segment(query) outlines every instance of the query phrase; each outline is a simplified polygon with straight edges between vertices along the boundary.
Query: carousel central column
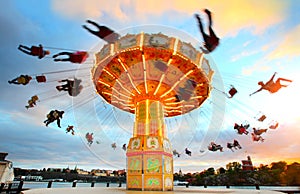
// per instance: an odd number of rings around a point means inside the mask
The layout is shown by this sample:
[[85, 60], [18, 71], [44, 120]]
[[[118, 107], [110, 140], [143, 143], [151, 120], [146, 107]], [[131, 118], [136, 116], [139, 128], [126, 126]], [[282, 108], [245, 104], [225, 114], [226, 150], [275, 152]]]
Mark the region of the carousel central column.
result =
[[171, 145], [166, 136], [164, 120], [164, 113], [162, 104], [158, 101], [148, 99], [139, 101], [136, 105], [136, 117], [133, 132], [133, 136], [130, 140], [127, 149], [127, 190], [158, 190], [162, 191], [173, 190], [173, 158]]

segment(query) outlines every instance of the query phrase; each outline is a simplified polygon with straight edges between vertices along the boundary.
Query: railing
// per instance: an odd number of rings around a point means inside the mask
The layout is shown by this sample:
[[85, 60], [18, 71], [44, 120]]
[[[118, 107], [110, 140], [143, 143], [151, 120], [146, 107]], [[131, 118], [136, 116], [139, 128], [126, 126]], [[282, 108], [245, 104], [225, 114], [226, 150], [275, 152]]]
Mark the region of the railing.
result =
[[[7, 184], [3, 183], [0, 185], [0, 194], [4, 193], [7, 194], [21, 194], [21, 191], [26, 190], [28, 190], [28, 188], [23, 188], [24, 181], [22, 180], [18, 183], [11, 183]], [[47, 187], [47, 188], [51, 188], [52, 186], [53, 181], [49, 181]], [[76, 187], [77, 185], [77, 181], [73, 181], [72, 183], [72, 187]], [[94, 181], [92, 182], [91, 183], [91, 187], [95, 187], [95, 181]], [[122, 183], [120, 180], [118, 187], [122, 187]], [[106, 187], [109, 187], [110, 185], [109, 181], [108, 183], [107, 181]]]
[[[47, 188], [51, 188], [52, 186], [53, 181], [49, 181], [47, 187]], [[77, 185], [77, 181], [73, 181], [72, 183], [72, 187], [76, 187]], [[92, 181], [91, 183], [91, 187], [95, 187], [95, 181]], [[122, 187], [122, 183], [120, 180], [118, 187]], [[109, 187], [110, 185], [109, 181], [108, 183], [107, 181], [106, 187]]]
[[273, 190], [276, 191], [289, 194], [300, 193], [300, 191], [298, 190]]
[[[283, 190], [279, 189], [274, 189], [273, 191], [281, 192], [284, 193], [291, 194], [300, 193], [300, 190], [287, 190], [281, 189]], [[254, 185], [256, 190], [260, 190], [260, 185], [256, 184]], [[226, 187], [225, 185], [226, 189], [230, 189], [230, 185], [226, 185]], [[203, 185], [204, 187], [205, 188], [209, 187], [207, 185]], [[188, 185], [185, 186], [188, 187]]]
[[[21, 194], [21, 191], [28, 190], [28, 188], [23, 188], [24, 181], [22, 180], [18, 183], [11, 183], [7, 184], [3, 183], [0, 185], [0, 194]], [[287, 190], [281, 189], [283, 190], [274, 189], [274, 191], [290, 194], [300, 193], [300, 190]], [[51, 188], [52, 186], [53, 181], [49, 181], [47, 187], [47, 188]], [[73, 181], [71, 187], [76, 187], [77, 185], [77, 181]], [[256, 190], [260, 190], [260, 186], [257, 184], [255, 185], [254, 185]], [[94, 181], [92, 182], [91, 183], [91, 187], [95, 187], [95, 181]], [[106, 187], [110, 187], [110, 182], [106, 182]], [[122, 183], [120, 180], [118, 187], [122, 187]], [[230, 189], [230, 185], [228, 185], [224, 186], [228, 189]], [[208, 188], [208, 186], [203, 184], [204, 188]], [[188, 188], [189, 186], [189, 184], [184, 185]]]
[[22, 190], [26, 190], [22, 188], [24, 187], [23, 186], [24, 182], [22, 181], [18, 182], [20, 183], [9, 183], [6, 187], [6, 184], [5, 183], [1, 183], [0, 188], [0, 193], [5, 192], [7, 194], [20, 194]]

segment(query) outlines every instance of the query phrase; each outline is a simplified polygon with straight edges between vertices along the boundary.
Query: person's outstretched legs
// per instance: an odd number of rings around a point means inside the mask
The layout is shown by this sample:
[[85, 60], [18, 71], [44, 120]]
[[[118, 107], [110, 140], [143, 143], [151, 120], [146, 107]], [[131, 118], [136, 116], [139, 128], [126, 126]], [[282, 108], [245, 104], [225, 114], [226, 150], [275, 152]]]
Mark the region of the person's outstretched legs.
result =
[[70, 55], [73, 53], [69, 52], [63, 52], [53, 55], [53, 58], [55, 58], [59, 56], [65, 55], [69, 56], [69, 58], [61, 59], [54, 59], [54, 61], [70, 61]]
[[45, 124], [46, 122], [46, 127], [48, 127], [48, 125], [53, 121], [47, 120], [46, 120]]
[[91, 24], [97, 27], [98, 28], [100, 28], [100, 24], [99, 26], [96, 22], [89, 20], [86, 21], [86, 22]]
[[60, 123], [60, 119], [57, 119], [57, 124], [59, 128], [61, 128]]
[[92, 30], [85, 25], [82, 25], [83, 29], [84, 28], [92, 34], [97, 35], [97, 31]]
[[204, 31], [202, 21], [201, 23], [201, 19], [199, 15], [197, 14], [195, 14], [195, 16], [198, 21], [199, 28], [202, 35], [204, 39], [204, 42], [207, 38], [207, 35]]
[[282, 81], [292, 82], [293, 81], [288, 79], [282, 78], [278, 78], [276, 82], [279, 81], [283, 80]]
[[[97, 36], [98, 36], [98, 31], [96, 31], [92, 30], [85, 25], [82, 25], [82, 27], [89, 31], [91, 33]], [[87, 20], [86, 22], [91, 24], [95, 26], [99, 29], [100, 29], [100, 27], [97, 23], [90, 20]]]
[[275, 76], [277, 73], [276, 71], [272, 76], [268, 82], [273, 80]]
[[57, 62], [58, 61], [70, 61], [70, 58], [67, 58], [63, 59], [55, 59], [53, 60]]
[[61, 86], [63, 88], [60, 88], [64, 91], [68, 91], [69, 89], [69, 84], [65, 84]]
[[289, 85], [283, 85], [279, 82], [282, 81], [291, 82], [293, 81], [288, 79], [282, 78], [278, 78], [276, 81], [276, 85], [278, 85], [280, 87], [286, 87]]
[[56, 88], [58, 91], [62, 91], [62, 86], [56, 86]]
[[23, 45], [19, 45], [18, 49], [23, 52], [27, 54], [31, 55], [31, 48], [28, 47]]
[[73, 53], [69, 52], [61, 52], [52, 56], [54, 57], [52, 58], [55, 58], [62, 55], [68, 55], [68, 56]]
[[207, 9], [206, 9], [203, 11], [207, 14], [209, 21], [209, 27], [213, 26], [212, 25], [212, 21], [211, 12]]
[[10, 84], [20, 84], [17, 80], [19, 79], [17, 78], [14, 79], [10, 81], [7, 82]]
[[63, 85], [57, 86], [56, 85], [56, 89], [59, 91], [68, 91], [69, 87], [68, 89], [68, 84]]

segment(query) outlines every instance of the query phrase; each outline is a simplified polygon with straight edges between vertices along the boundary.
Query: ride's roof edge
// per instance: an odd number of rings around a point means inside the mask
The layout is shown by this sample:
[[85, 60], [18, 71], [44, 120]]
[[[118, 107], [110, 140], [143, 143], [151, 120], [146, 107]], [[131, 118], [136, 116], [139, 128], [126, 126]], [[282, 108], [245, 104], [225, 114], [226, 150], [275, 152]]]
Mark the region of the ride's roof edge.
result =
[[[203, 102], [209, 97], [211, 89], [210, 83], [212, 79], [214, 72], [210, 67], [209, 60], [205, 58], [203, 53], [197, 50], [189, 43], [184, 42], [174, 37], [169, 37], [165, 35], [160, 33], [156, 34], [146, 34], [142, 33], [138, 34], [128, 34], [122, 37], [117, 41], [113, 44], [108, 44], [104, 45], [100, 51], [95, 54], [96, 61], [94, 66], [92, 69], [92, 74], [95, 85], [99, 81], [94, 79], [101, 76], [105, 67], [112, 59], [116, 58], [123, 53], [135, 51], [143, 53], [147, 49], [154, 49], [159, 51], [163, 53], [169, 52], [170, 56], [175, 56], [184, 60], [195, 66], [202, 75], [204, 75], [207, 85], [207, 90], [203, 96], [198, 96], [206, 99], [199, 101], [198, 105], [185, 111], [179, 111], [176, 113], [170, 114], [166, 113], [166, 116], [175, 116], [179, 114], [183, 114], [189, 112], [194, 109], [200, 107]], [[134, 107], [126, 106], [122, 101], [123, 105], [119, 107], [114, 104], [117, 107], [128, 112], [134, 113]], [[99, 90], [96, 85], [96, 92], [101, 95], [105, 100], [112, 104], [111, 100], [101, 92]], [[165, 108], [170, 112], [175, 112], [172, 110], [172, 106]], [[113, 74], [110, 76], [114, 77], [113, 72], [107, 71], [105, 72], [109, 74]], [[138, 88], [137, 88], [132, 84], [136, 91], [138, 92]], [[187, 103], [182, 103], [182, 105], [187, 105]], [[103, 68], [99, 68], [100, 65]], [[101, 84], [105, 84], [104, 82]], [[144, 69], [145, 71], [145, 64]]]

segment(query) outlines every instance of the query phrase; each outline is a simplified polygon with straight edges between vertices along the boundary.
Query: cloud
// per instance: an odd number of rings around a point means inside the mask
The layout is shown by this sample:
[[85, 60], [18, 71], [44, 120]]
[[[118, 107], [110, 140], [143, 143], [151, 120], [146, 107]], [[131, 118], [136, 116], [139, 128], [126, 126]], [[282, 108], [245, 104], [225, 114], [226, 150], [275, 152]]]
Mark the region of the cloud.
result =
[[285, 58], [289, 57], [290, 58], [294, 57], [298, 57], [300, 52], [300, 46], [299, 48], [300, 42], [299, 36], [300, 32], [300, 25], [297, 26], [289, 32], [288, 31], [285, 37], [284, 37], [276, 48], [276, 49], [271, 52], [267, 57], [269, 60], [281, 58]]
[[[300, 135], [299, 128], [294, 126], [299, 126], [299, 118], [296, 123], [291, 124], [289, 123], [282, 125], [274, 131], [269, 131], [264, 135], [265, 141], [264, 143], [258, 144], [252, 146], [252, 151], [257, 150], [255, 154], [252, 155], [257, 158], [256, 165], [262, 163], [267, 164], [271, 162], [275, 162], [279, 160], [288, 161], [292, 161], [290, 160], [294, 158], [294, 162], [298, 160], [299, 162], [299, 154], [298, 150], [300, 149], [300, 145], [298, 140]], [[280, 160], [279, 158], [276, 156], [280, 156]]]
[[[249, 28], [253, 29], [253, 33], [257, 34], [261, 33], [269, 27], [279, 23], [285, 18], [285, 11], [289, 5], [287, 1], [274, 1], [270, 0], [262, 1], [255, 1], [251, 0], [243, 1], [235, 0], [227, 1], [223, 4], [216, 0], [207, 1], [189, 0], [188, 1], [176, 0], [161, 1], [157, 0], [148, 1], [130, 0], [117, 0], [113, 3], [109, 3], [105, 0], [92, 0], [87, 3], [83, 0], [76, 0], [78, 1], [68, 0], [63, 1], [57, 0], [52, 1], [53, 10], [69, 18], [98, 18], [109, 23], [109, 18], [127, 23], [137, 24], [138, 23], [151, 23], [156, 22], [165, 24], [173, 20], [174, 24], [182, 17], [189, 17], [193, 20], [192, 15], [196, 12], [200, 13], [205, 8], [210, 9], [213, 13], [214, 24], [220, 36], [230, 35], [232, 36], [236, 35], [238, 31], [244, 28]], [[157, 16], [161, 16], [156, 21]], [[162, 21], [162, 16], [164, 17]]]
[[240, 53], [238, 53], [238, 54], [231, 57], [231, 62], [234, 62], [242, 58], [248, 57], [252, 55], [256, 54], [260, 52], [259, 50], [255, 50], [251, 51], [243, 51]]
[[253, 66], [243, 67], [242, 70], [242, 75], [248, 76], [253, 74], [255, 72], [267, 72], [272, 69], [271, 68], [269, 65], [267, 65], [259, 63], [254, 64]]
[[[92, 0], [88, 1], [80, 0], [72, 1], [74, 0], [69, 0], [63, 1], [56, 0], [52, 1], [52, 6], [53, 10], [69, 18], [103, 18], [107, 16], [108, 15], [113, 18], [116, 18], [122, 20], [127, 20], [126, 12], [124, 12], [124, 8], [129, 8], [130, 6], [129, 1], [127, 0], [118, 0], [111, 2], [113, 3], [108, 3], [108, 1], [104, 0]], [[68, 7], [68, 9], [64, 8]]]
[[[254, 34], [260, 34], [270, 27], [281, 22], [286, 17], [284, 12], [288, 6], [287, 2], [283, 2], [265, 1], [261, 2], [249, 0], [250, 1], [241, 1], [236, 0], [225, 4], [225, 6], [218, 7], [218, 10], [214, 11], [217, 13], [219, 12], [225, 14], [215, 16], [217, 20], [216, 25], [219, 23], [218, 29], [222, 29], [224, 35], [225, 34], [233, 35], [241, 29], [246, 28], [251, 28]], [[216, 2], [219, 4], [219, 1], [213, 1]]]
[[[242, 75], [248, 76], [253, 75], [254, 72], [267, 72], [271, 70], [274, 66], [275, 64], [267, 55], [269, 54], [264, 54], [265, 53], [271, 52], [270, 50], [278, 45], [279, 42], [274, 40], [275, 41], [272, 41], [260, 46], [260, 48], [250, 51], [242, 51], [241, 53], [234, 56], [231, 59], [233, 62], [237, 60], [243, 59], [245, 61], [245, 57], [250, 57], [250, 55], [253, 59], [255, 57], [256, 59], [252, 65], [246, 64], [242, 67]], [[263, 54], [263, 55], [264, 56], [260, 56], [260, 54]], [[280, 62], [276, 62], [277, 65]], [[275, 39], [277, 39], [276, 36]]]

